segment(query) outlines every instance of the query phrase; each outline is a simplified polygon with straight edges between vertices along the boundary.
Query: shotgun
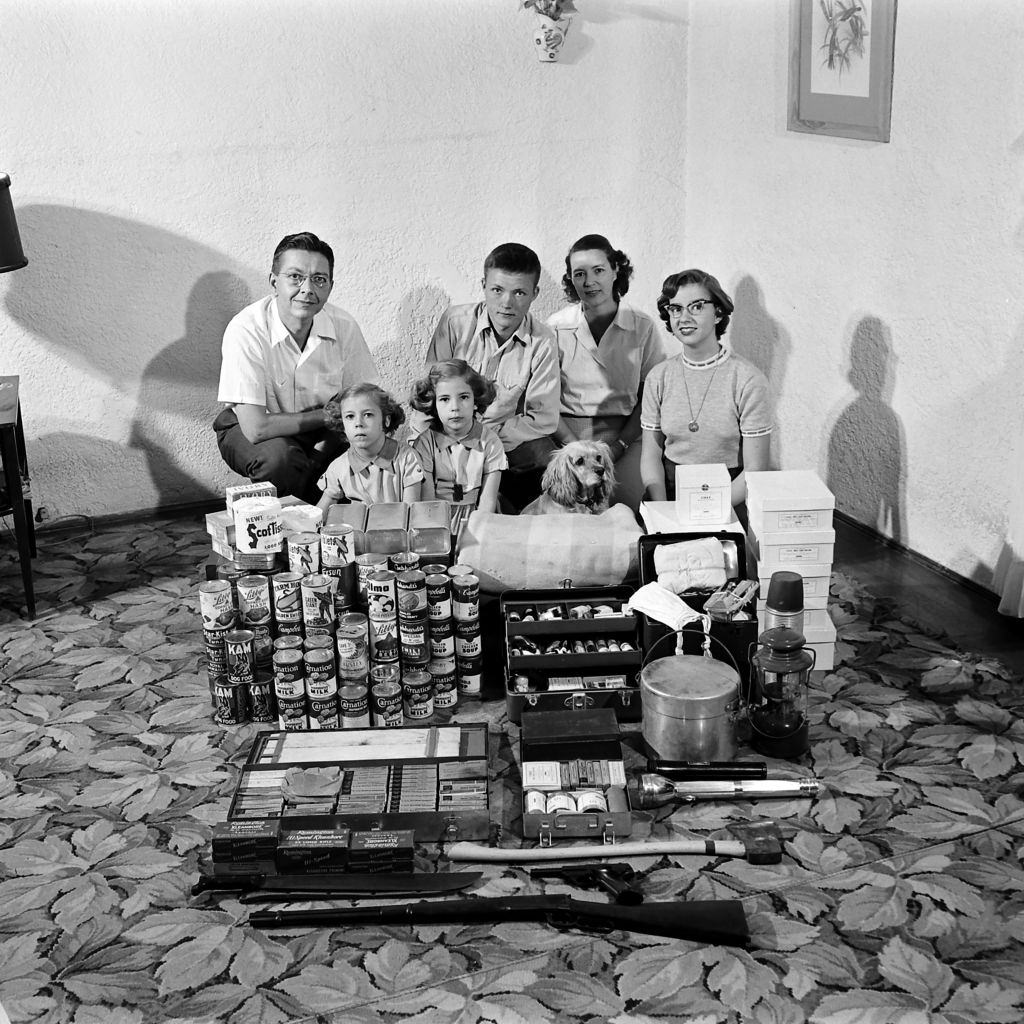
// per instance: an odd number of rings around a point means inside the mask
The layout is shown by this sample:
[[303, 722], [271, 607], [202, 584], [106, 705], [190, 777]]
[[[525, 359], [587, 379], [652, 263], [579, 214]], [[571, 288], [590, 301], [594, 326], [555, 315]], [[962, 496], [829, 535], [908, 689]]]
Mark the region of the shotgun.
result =
[[420, 901], [406, 905], [304, 910], [260, 911], [250, 915], [248, 923], [257, 928], [320, 926], [340, 927], [359, 924], [392, 925], [503, 923], [509, 921], [544, 921], [558, 928], [605, 931], [617, 929], [716, 945], [745, 946], [749, 943], [749, 931], [742, 902], [737, 900], [667, 901], [630, 906], [575, 899], [564, 895], [549, 895]]

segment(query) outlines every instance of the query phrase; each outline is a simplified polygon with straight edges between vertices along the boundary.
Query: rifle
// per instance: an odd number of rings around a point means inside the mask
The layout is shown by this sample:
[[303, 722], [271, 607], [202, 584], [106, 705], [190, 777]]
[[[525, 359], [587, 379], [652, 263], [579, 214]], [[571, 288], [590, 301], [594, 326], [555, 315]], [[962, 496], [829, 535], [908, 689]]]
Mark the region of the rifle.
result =
[[544, 921], [558, 928], [607, 931], [616, 929], [718, 945], [747, 946], [749, 933], [742, 902], [737, 900], [685, 901], [667, 901], [628, 906], [576, 899], [562, 895], [444, 900], [430, 902], [420, 901], [407, 905], [310, 910], [261, 911], [250, 915], [248, 923], [257, 928], [308, 926], [387, 925], [502, 923], [509, 921]]

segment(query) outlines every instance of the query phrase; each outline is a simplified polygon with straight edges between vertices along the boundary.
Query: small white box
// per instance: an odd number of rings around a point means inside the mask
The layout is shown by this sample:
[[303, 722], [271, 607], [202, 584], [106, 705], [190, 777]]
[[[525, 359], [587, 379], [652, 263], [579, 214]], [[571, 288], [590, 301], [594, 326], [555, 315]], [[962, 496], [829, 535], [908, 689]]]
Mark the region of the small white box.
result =
[[835, 508], [835, 497], [816, 473], [810, 470], [784, 470], [780, 471], [750, 471], [745, 474], [748, 509], [756, 510], [758, 514], [771, 511], [830, 510]]
[[803, 532], [780, 532], [758, 535], [750, 531], [748, 536], [753, 542], [756, 557], [764, 575], [764, 569], [775, 566], [798, 564], [831, 565], [834, 556], [835, 532], [832, 528], [828, 530]]
[[216, 540], [225, 545], [233, 546], [235, 529], [232, 514], [226, 510], [206, 515], [205, 520], [207, 533]]
[[715, 527], [728, 524], [733, 518], [733, 510], [731, 500], [731, 482], [727, 467], [723, 464], [677, 465], [675, 476], [675, 496], [676, 516], [682, 527], [700, 526], [705, 527]]
[[[685, 532], [693, 527], [678, 520], [675, 501], [641, 501], [639, 508], [641, 519], [648, 534]], [[728, 523], [715, 526], [716, 531], [744, 534], [744, 528], [731, 508], [732, 517]], [[704, 527], [699, 527], [701, 533], [707, 532]]]
[[831, 643], [809, 644], [806, 646], [815, 653], [816, 660], [814, 665], [812, 671], [830, 671], [834, 669], [835, 642]]
[[[795, 572], [805, 579], [814, 579], [823, 578], [830, 579], [832, 571], [831, 561], [823, 563], [816, 563], [791, 562], [776, 564], [766, 564], [761, 562], [757, 556], [757, 538], [748, 532], [746, 548], [747, 577], [768, 580], [775, 572], [782, 571]], [[763, 592], [767, 594], [767, 587], [765, 583]]]

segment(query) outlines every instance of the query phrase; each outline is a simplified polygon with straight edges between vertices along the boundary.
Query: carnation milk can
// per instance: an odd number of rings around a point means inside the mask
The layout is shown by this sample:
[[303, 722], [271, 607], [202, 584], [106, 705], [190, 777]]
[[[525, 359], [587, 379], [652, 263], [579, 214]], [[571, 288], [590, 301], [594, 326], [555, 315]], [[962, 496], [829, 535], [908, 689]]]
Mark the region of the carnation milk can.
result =
[[[734, 760], [736, 753], [736, 721], [740, 711], [740, 676], [735, 666], [707, 657], [682, 654], [676, 654], [647, 662], [641, 671], [642, 732], [649, 755], [664, 760], [695, 762]], [[677, 636], [671, 633], [653, 645], [649, 653], [654, 653], [661, 642]], [[718, 644], [728, 656], [727, 648]]]

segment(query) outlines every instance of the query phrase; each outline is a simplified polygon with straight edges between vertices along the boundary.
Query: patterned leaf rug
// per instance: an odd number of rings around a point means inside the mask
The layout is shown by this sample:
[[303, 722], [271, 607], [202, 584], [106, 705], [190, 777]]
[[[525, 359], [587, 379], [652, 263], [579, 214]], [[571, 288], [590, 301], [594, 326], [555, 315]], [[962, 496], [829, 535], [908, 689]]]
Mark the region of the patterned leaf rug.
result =
[[[953, 650], [842, 575], [833, 576], [831, 611], [840, 635], [836, 671], [814, 674], [809, 769], [826, 784], [817, 800], [707, 804], [637, 816], [634, 837], [724, 836], [726, 825], [768, 817], [778, 820], [788, 841], [781, 866], [723, 858], [635, 859], [648, 899], [743, 899], [754, 940], [750, 949], [731, 949], [618, 931], [590, 935], [533, 922], [257, 931], [246, 924], [250, 905], [188, 894], [202, 863], [208, 863], [211, 825], [221, 820], [256, 727], [219, 728], [211, 720], [195, 583], [208, 549], [201, 521], [171, 520], [108, 528], [94, 535], [42, 536], [35, 571], [41, 614], [31, 625], [19, 617], [20, 577], [9, 546], [0, 556], [0, 1001], [11, 1020], [85, 1024], [196, 1021], [266, 1024], [302, 1021], [536, 1024], [551, 1021], [923, 1024], [1020, 1021], [1024, 1016], [1024, 907], [1021, 686], [997, 663]], [[508, 798], [515, 784], [516, 728], [506, 722], [502, 701], [479, 701], [460, 710], [459, 720], [488, 721], [497, 738], [496, 783]], [[491, 866], [472, 896], [540, 892], [521, 870]], [[434, 868], [438, 851], [422, 849], [420, 867]], [[512, 801], [504, 802], [506, 826], [517, 827]], [[571, 892], [556, 882], [543, 891]]]

